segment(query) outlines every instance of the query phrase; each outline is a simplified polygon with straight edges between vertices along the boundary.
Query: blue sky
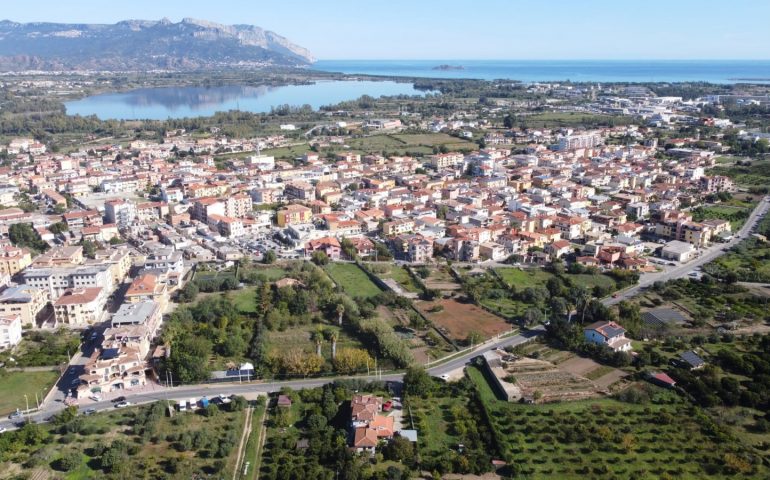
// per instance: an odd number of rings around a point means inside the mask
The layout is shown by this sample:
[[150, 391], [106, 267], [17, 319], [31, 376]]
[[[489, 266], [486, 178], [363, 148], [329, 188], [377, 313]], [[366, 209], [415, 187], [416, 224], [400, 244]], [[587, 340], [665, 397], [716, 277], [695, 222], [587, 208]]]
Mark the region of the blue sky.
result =
[[770, 42], [770, 0], [648, 0], [631, 2], [627, 0], [382, 0], [252, 0], [124, 0], [117, 2], [106, 0], [3, 0], [0, 17], [21, 22], [42, 21], [84, 23], [111, 23], [128, 18], [157, 19], [165, 17], [177, 22], [184, 17], [200, 18], [228, 24], [248, 23], [272, 30], [309, 49], [320, 59], [768, 59]]

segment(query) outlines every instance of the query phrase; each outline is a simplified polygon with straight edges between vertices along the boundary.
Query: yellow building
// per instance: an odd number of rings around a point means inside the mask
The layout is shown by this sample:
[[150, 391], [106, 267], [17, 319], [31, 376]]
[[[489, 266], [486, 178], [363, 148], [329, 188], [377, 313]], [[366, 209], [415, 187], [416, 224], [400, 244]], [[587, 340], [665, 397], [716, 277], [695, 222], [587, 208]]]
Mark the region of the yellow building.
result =
[[277, 212], [277, 222], [279, 226], [284, 227], [288, 225], [309, 223], [312, 218], [312, 211], [310, 208], [300, 205], [290, 205], [285, 208]]
[[4, 246], [0, 251], [0, 274], [7, 274], [11, 277], [28, 266], [32, 263], [31, 252], [24, 248], [20, 248], [12, 246]]

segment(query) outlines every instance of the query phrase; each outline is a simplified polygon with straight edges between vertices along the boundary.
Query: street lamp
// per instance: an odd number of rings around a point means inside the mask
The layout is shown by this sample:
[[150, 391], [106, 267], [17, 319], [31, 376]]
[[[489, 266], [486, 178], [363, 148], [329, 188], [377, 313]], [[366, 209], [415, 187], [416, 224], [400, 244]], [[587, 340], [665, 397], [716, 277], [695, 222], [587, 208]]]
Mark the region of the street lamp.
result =
[[29, 423], [30, 423], [29, 406], [28, 398], [27, 394], [24, 394], [25, 401], [26, 405], [27, 421]]

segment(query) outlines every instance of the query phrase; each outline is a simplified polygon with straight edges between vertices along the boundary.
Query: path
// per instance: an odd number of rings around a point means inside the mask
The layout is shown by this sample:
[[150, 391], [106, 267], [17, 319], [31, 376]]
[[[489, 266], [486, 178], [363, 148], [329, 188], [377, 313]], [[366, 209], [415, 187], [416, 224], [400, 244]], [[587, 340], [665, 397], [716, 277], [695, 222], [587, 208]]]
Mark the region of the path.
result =
[[255, 473], [254, 474], [253, 479], [256, 480], [259, 478], [259, 472], [261, 467], [261, 463], [262, 453], [266, 439], [267, 419], [268, 406], [268, 402], [266, 402], [260, 423], [260, 429], [258, 441], [256, 446], [257, 450], [255, 460], [255, 464], [253, 467]]
[[242, 463], [245, 455], [244, 448], [251, 433], [252, 418], [253, 412], [253, 407], [248, 407], [246, 411], [244, 427], [238, 448], [237, 453], [235, 467], [233, 473], [233, 480], [237, 480], [241, 476], [241, 472], [243, 467]]

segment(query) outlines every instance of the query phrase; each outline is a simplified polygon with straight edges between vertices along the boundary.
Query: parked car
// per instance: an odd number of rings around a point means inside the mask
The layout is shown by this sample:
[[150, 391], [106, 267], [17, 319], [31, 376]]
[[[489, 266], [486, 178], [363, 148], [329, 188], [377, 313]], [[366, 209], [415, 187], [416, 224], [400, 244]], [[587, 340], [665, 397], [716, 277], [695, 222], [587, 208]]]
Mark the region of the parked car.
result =
[[131, 402], [125, 401], [123, 401], [115, 404], [115, 408], [124, 408], [132, 405]]
[[17, 410], [16, 411], [12, 413], [7, 417], [12, 420], [22, 418], [23, 415], [21, 411]]
[[112, 400], [113, 403], [117, 403], [124, 402], [126, 401], [126, 397], [124, 396], [120, 396]]
[[95, 408], [89, 408], [84, 411], [84, 413], [86, 416], [91, 415], [97, 412]]
[[96, 402], [98, 402], [102, 400], [102, 396], [96, 393], [91, 395], [88, 398]]

